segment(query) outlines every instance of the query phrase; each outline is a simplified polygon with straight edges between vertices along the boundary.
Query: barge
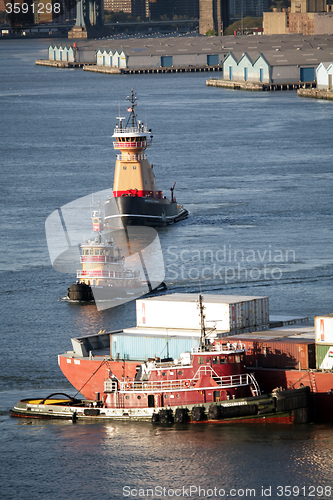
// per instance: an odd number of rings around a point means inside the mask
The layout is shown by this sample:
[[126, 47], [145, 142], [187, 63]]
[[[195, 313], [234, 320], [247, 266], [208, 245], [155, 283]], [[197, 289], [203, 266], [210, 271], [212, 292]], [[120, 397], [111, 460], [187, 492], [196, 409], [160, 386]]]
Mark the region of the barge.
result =
[[[267, 297], [243, 297], [243, 301], [215, 296], [206, 296], [206, 303], [200, 294], [196, 302], [190, 297], [187, 301], [189, 307], [197, 309], [196, 318], [187, 331], [184, 324], [180, 327], [167, 328], [166, 339], [157, 326], [144, 327], [144, 335], [137, 335], [137, 341], [125, 332], [100, 332], [96, 335], [75, 339], [73, 345], [76, 350], [59, 356], [59, 365], [66, 377], [78, 391], [74, 397], [69, 398], [62, 395], [52, 395], [46, 398], [25, 399], [18, 402], [11, 411], [12, 416], [32, 418], [64, 418], [73, 420], [106, 419], [149, 420], [155, 423], [190, 422], [218, 422], [222, 423], [237, 422], [264, 422], [303, 423], [310, 422], [318, 412], [313, 387], [306, 383], [306, 378], [299, 370], [295, 370], [299, 380], [290, 387], [280, 379], [281, 384], [263, 393], [257, 380], [258, 367], [252, 368], [246, 367], [246, 357], [248, 350], [246, 343], [239, 340], [239, 328], [246, 330], [245, 325], [255, 318], [264, 322], [268, 311], [264, 307]], [[156, 297], [137, 301], [139, 311], [138, 322], [146, 321], [146, 300], [162, 304], [167, 314], [171, 301]], [[228, 311], [228, 320], [221, 318], [220, 330], [208, 327], [212, 313], [227, 307]], [[135, 351], [139, 359], [145, 337], [148, 356], [144, 362], [135, 359]], [[229, 338], [221, 329], [226, 320], [229, 325]], [[246, 311], [247, 317], [236, 317], [236, 309], [239, 313]], [[80, 392], [86, 399], [77, 400], [76, 395]], [[156, 355], [157, 349], [164, 354], [164, 358]], [[274, 384], [272, 379], [262, 385]], [[128, 348], [132, 349], [132, 356], [128, 355]]]
[[292, 423], [308, 423], [311, 418], [311, 401], [309, 387], [285, 391], [278, 389], [267, 395], [262, 394], [254, 376], [246, 370], [244, 363], [244, 347], [239, 343], [210, 345], [203, 336], [199, 348], [193, 348], [190, 353], [182, 353], [179, 359], [151, 360], [141, 364], [134, 378], [120, 381], [111, 371], [103, 386], [103, 390], [95, 401], [86, 401], [73, 398], [65, 399], [61, 393], [42, 398], [20, 400], [11, 411], [12, 416], [30, 418], [58, 418], [76, 420], [106, 419], [137, 420], [150, 420], [154, 423], [170, 423], [203, 422], [226, 423], [240, 422], [253, 423], [271, 422]]

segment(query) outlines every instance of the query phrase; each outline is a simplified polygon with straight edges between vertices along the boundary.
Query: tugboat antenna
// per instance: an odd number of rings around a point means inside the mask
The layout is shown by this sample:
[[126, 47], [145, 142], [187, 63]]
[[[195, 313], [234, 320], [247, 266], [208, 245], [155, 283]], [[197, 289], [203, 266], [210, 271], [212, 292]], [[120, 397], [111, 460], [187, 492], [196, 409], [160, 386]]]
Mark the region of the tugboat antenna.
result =
[[200, 343], [201, 347], [204, 347], [205, 345], [205, 339], [206, 335], [205, 326], [205, 319], [204, 310], [205, 308], [203, 304], [203, 297], [201, 293], [199, 295], [199, 301], [198, 305], [199, 307], [199, 311], [201, 323], [201, 334]]
[[128, 110], [131, 114], [127, 122], [126, 126], [126, 128], [131, 120], [132, 129], [133, 128], [137, 126], [137, 124], [136, 117], [134, 109], [135, 109], [137, 97], [134, 96], [136, 95], [133, 91], [133, 89], [131, 89], [131, 95], [129, 96], [127, 96], [127, 100], [130, 102], [131, 106], [127, 108], [127, 112]]

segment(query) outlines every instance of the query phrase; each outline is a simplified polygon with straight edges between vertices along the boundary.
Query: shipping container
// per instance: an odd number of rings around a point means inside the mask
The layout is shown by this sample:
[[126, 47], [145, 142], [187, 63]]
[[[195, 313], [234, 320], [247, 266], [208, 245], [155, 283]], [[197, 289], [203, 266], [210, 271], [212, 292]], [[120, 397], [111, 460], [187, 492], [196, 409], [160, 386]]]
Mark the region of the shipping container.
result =
[[150, 358], [171, 358], [178, 359], [183, 352], [191, 352], [192, 347], [198, 347], [199, 345], [200, 339], [165, 336], [166, 337], [159, 336], [155, 337], [151, 336], [147, 337], [140, 335], [117, 334], [111, 336], [111, 349], [113, 359], [145, 361]]
[[152, 335], [148, 336], [142, 333], [132, 334], [117, 330], [112, 332], [100, 332], [96, 334], [76, 338], [72, 338], [73, 351], [76, 355], [85, 357], [89, 356], [112, 357], [112, 359], [146, 361], [150, 358], [168, 358], [168, 356], [177, 360], [182, 352], [191, 352], [192, 347], [198, 347], [200, 342], [200, 336], [195, 338], [190, 336], [185, 337], [168, 335], [168, 332], [163, 331], [163, 335]]
[[316, 368], [320, 370], [332, 370], [333, 368], [333, 345], [324, 345], [316, 344]]
[[315, 316], [315, 335], [316, 343], [320, 344], [333, 345], [333, 314], [329, 314], [324, 316]]
[[290, 369], [306, 370], [311, 369], [315, 369], [316, 365], [315, 358], [315, 346], [314, 339], [304, 339], [290, 338], [286, 336], [271, 338], [267, 337], [266, 339], [250, 336], [239, 335], [241, 336], [234, 336], [224, 337], [223, 342], [229, 341], [231, 343], [240, 342], [244, 346], [246, 351], [245, 358], [246, 365], [250, 367]]
[[[226, 332], [265, 325], [269, 325], [269, 301], [268, 297], [210, 295], [204, 295], [203, 300], [205, 320], [205, 325], [207, 329], [213, 329], [217, 332]], [[136, 300], [137, 327], [143, 327], [177, 329], [196, 329], [200, 330], [201, 324], [200, 313], [197, 294], [175, 294]]]

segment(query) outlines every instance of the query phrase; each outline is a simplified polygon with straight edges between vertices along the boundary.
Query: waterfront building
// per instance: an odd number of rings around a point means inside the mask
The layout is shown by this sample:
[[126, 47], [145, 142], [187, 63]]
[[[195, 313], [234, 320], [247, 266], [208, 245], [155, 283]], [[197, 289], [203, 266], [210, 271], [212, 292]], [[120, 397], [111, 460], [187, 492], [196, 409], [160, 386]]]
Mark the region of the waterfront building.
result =
[[189, 19], [197, 19], [199, 16], [199, 0], [148, 0], [148, 6], [149, 12], [148, 17], [152, 20], [159, 20], [165, 17], [172, 19], [182, 17]]
[[65, 47], [55, 45], [51, 45], [49, 49], [49, 59], [53, 61], [70, 61], [73, 56], [76, 63], [88, 63], [92, 65], [129, 70], [169, 68], [184, 68], [190, 70], [200, 67], [213, 68], [223, 71], [224, 80], [270, 83], [276, 83], [311, 82], [315, 81], [316, 69], [323, 60], [329, 61], [332, 57], [333, 47], [333, 35], [314, 36], [290, 35], [249, 35], [244, 36], [204, 37], [206, 36], [155, 37], [95, 40], [76, 43], [76, 47], [70, 44]]
[[269, 0], [229, 0], [230, 12], [230, 19], [235, 20], [244, 18], [248, 16], [253, 17], [263, 17], [263, 12], [268, 11], [269, 5], [270, 4]]
[[332, 82], [333, 78], [333, 62], [321, 62], [319, 66], [316, 69], [316, 74], [317, 88], [319, 89], [328, 90], [332, 90], [333, 88]]
[[104, 10], [111, 12], [124, 12], [125, 14], [129, 14], [136, 18], [140, 17], [141, 20], [145, 20], [146, 16], [146, 0], [104, 0]]
[[275, 34], [297, 33], [305, 35], [310, 35], [329, 34], [333, 33], [333, 5], [332, 0], [291, 0], [291, 5], [290, 9], [280, 11], [268, 12], [263, 12], [263, 22], [264, 34], [268, 35]]

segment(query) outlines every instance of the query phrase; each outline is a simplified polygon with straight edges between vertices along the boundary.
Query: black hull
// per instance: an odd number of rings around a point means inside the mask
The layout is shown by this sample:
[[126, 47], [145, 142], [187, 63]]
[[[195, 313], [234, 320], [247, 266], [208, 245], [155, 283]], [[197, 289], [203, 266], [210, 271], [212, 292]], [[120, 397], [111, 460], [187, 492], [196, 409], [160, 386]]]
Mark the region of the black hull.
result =
[[131, 196], [120, 196], [122, 197], [112, 198], [106, 201], [104, 210], [106, 227], [115, 228], [130, 226], [164, 227], [184, 219], [188, 217], [188, 211], [175, 202], [171, 202], [165, 198], [158, 200], [147, 198]]
[[[75, 302], [95, 302], [95, 301], [92, 289], [90, 286], [82, 283], [83, 284], [78, 284], [72, 285], [68, 288], [68, 292], [67, 297], [70, 301]], [[153, 294], [161, 292], [167, 290], [167, 286], [163, 281], [159, 285], [152, 289], [147, 293], [142, 292], [141, 294], [135, 293], [139, 296]], [[129, 292], [131, 292], [131, 289], [118, 289], [116, 294], [123, 298], [127, 297]]]
[[86, 284], [82, 283], [80, 284], [74, 284], [69, 286], [67, 296], [69, 300], [74, 301], [78, 301], [89, 302], [94, 301], [94, 297], [90, 286]]

